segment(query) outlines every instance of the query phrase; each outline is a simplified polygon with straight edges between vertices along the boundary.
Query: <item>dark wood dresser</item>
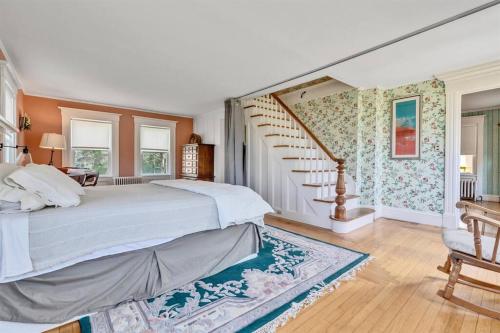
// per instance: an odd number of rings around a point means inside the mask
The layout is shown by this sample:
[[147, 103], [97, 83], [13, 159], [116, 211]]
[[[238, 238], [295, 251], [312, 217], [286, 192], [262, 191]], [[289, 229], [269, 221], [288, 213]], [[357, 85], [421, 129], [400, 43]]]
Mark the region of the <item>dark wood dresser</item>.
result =
[[181, 177], [184, 179], [214, 181], [214, 144], [184, 144], [182, 152], [182, 166]]

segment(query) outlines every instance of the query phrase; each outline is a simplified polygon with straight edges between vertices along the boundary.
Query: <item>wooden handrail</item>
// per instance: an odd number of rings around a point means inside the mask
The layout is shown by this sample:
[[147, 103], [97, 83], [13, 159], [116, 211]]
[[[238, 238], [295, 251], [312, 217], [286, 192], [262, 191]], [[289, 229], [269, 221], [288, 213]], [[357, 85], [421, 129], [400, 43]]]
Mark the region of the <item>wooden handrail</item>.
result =
[[309, 129], [295, 114], [276, 94], [272, 93], [271, 95], [286, 112], [297, 122], [301, 125], [301, 126], [311, 138], [333, 161], [338, 162], [339, 159], [314, 135]]
[[327, 155], [332, 160], [337, 163], [337, 179], [335, 191], [337, 195], [336, 194], [335, 202], [336, 204], [334, 216], [336, 220], [346, 220], [346, 210], [345, 206], [346, 200], [345, 195], [346, 191], [345, 182], [345, 160], [338, 158], [324, 145], [294, 113], [274, 92], [270, 96], [277, 101], [278, 104], [300, 125], [309, 136]]

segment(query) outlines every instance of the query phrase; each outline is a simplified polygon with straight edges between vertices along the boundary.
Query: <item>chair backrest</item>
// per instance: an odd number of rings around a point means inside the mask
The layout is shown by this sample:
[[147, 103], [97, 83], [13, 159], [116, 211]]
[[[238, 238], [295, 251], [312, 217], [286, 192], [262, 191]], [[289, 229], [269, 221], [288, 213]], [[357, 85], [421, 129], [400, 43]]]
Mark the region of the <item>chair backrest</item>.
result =
[[459, 201], [456, 206], [464, 211], [461, 217], [462, 222], [466, 224], [468, 231], [473, 233], [474, 239], [474, 244], [476, 256], [476, 259], [483, 260], [482, 246], [481, 241], [481, 236], [487, 234], [495, 238], [495, 241], [491, 258], [491, 263], [496, 263], [496, 259], [498, 251], [500, 239], [500, 212], [486, 208], [470, 202], [464, 201]]

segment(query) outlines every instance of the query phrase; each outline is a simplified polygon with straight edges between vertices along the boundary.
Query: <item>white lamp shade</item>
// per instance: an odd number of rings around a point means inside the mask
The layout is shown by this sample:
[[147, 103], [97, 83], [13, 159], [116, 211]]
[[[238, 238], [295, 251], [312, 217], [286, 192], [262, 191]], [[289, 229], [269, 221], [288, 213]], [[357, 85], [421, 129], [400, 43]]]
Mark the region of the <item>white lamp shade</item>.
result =
[[62, 150], [66, 149], [66, 141], [64, 135], [59, 134], [55, 133], [44, 133], [41, 140], [39, 147], [41, 148], [55, 150]]

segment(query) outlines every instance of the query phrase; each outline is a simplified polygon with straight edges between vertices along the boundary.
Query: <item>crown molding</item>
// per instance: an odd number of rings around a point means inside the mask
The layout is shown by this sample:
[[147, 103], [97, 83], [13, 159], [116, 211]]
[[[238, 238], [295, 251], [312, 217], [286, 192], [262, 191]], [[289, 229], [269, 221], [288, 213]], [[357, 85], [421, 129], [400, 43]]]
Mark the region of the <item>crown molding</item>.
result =
[[446, 83], [468, 79], [477, 77], [481, 77], [488, 74], [496, 74], [500, 73], [500, 60], [490, 62], [458, 70], [451, 71], [435, 75], [436, 78], [445, 82]]
[[113, 104], [109, 104], [91, 101], [59, 97], [55, 96], [51, 96], [42, 94], [33, 93], [29, 91], [24, 91], [25, 96], [28, 96], [44, 98], [69, 102], [85, 104], [100, 106], [121, 109], [138, 112], [145, 113], [159, 114], [162, 115], [193, 119], [195, 117], [191, 115], [184, 115], [164, 112], [156, 110], [151, 110], [134, 107]]

